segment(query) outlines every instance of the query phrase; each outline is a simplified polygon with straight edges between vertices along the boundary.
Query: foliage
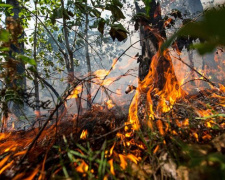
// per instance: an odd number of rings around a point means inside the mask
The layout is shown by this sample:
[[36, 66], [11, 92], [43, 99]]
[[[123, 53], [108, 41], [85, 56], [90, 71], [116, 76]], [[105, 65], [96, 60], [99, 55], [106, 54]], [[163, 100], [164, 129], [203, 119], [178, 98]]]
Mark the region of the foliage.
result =
[[144, 4], [145, 4], [146, 14], [149, 14], [151, 8], [150, 5], [152, 1], [153, 0], [143, 0]]
[[122, 41], [127, 38], [127, 35], [128, 31], [121, 25], [123, 24], [113, 24], [115, 25], [111, 25], [110, 35], [114, 41], [116, 37], [119, 41]]
[[224, 6], [220, 7], [219, 7], [208, 10], [204, 13], [202, 18], [198, 21], [194, 22], [194, 21], [190, 22], [185, 25], [167, 40], [162, 47], [162, 50], [169, 47], [176, 38], [185, 36], [189, 36], [194, 38], [198, 38], [203, 42], [199, 43], [193, 44], [191, 48], [195, 49], [202, 55], [208, 53], [213, 52], [214, 49], [219, 46], [225, 46], [225, 40], [224, 42], [225, 36], [225, 26], [223, 22], [224, 21], [223, 17], [225, 16], [225, 7]]
[[[54, 75], [61, 74], [61, 81], [65, 81], [64, 74], [66, 69], [69, 70], [82, 63], [83, 60], [78, 58], [82, 52], [78, 52], [85, 44], [85, 36], [83, 33], [83, 25], [85, 21], [85, 16], [87, 13], [91, 20], [90, 27], [91, 28], [100, 32], [95, 43], [97, 46], [101, 46], [103, 40], [107, 45], [108, 40], [107, 36], [111, 35], [114, 41], [117, 38], [120, 42], [127, 38], [127, 34], [128, 32], [119, 21], [125, 17], [122, 11], [123, 4], [120, 0], [100, 1], [92, 1], [86, 4], [87, 0], [78, 0], [74, 1], [70, 0], [63, 6], [61, 0], [52, 0], [54, 1], [45, 0], [35, 1], [37, 9], [33, 9], [33, 1], [18, 0], [20, 8], [19, 19], [17, 20], [25, 31], [30, 26], [31, 18], [37, 18], [37, 31], [30, 34], [28, 36], [22, 37], [24, 35], [15, 36], [9, 31], [3, 28], [0, 29], [0, 42], [1, 68], [2, 72], [7, 71], [7, 68], [4, 61], [8, 62], [10, 48], [8, 46], [14, 38], [19, 42], [28, 45], [23, 51], [23, 55], [17, 52], [13, 52], [14, 59], [13, 62], [21, 62], [26, 65], [26, 72], [21, 77], [34, 81], [35, 74], [39, 74], [39, 76], [49, 80], [50, 85], [55, 83], [58, 84], [60, 82], [51, 81], [50, 78]], [[1, 15], [11, 16], [14, 15], [12, 5], [6, 4], [1, 2], [0, 7]], [[37, 54], [35, 60], [33, 56], [33, 49], [34, 43], [37, 47]], [[102, 13], [107, 10], [112, 14], [103, 18]], [[40, 84], [43, 90], [46, 85], [39, 77]], [[24, 96], [19, 98], [23, 101], [29, 101], [29, 106], [34, 107], [30, 101], [31, 100], [23, 100]], [[72, 52], [72, 59], [69, 63], [68, 56]], [[65, 42], [67, 41], [66, 35], [68, 38], [69, 44], [70, 50]], [[61, 20], [64, 19], [66, 23], [64, 28]], [[31, 90], [29, 97], [31, 99], [34, 94]], [[5, 77], [5, 74], [1, 72], [1, 77]], [[2, 95], [2, 101], [5, 100], [3, 93]], [[27, 90], [34, 88], [27, 86]], [[68, 63], [72, 66], [68, 69]], [[36, 34], [37, 39], [33, 39]], [[6, 86], [4, 90], [10, 87]], [[14, 76], [18, 76], [16, 72]]]

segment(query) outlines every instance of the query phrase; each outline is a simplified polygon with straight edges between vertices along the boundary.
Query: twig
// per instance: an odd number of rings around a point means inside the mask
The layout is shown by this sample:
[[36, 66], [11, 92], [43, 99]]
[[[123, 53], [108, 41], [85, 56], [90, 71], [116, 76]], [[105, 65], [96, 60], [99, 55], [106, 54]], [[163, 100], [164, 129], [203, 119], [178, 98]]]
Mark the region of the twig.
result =
[[190, 82], [200, 80], [198, 81], [203, 81], [208, 82], [204, 79], [199, 79], [201, 78], [197, 79], [192, 79], [186, 82], [179, 86], [183, 86]]
[[94, 138], [86, 139], [92, 141], [100, 139], [108, 136], [122, 129], [126, 126], [130, 126], [133, 124], [127, 124], [125, 125], [120, 126], [122, 127], [117, 128], [112, 131], [102, 135], [98, 137]]
[[178, 57], [180, 58], [178, 58], [174, 56], [170, 53], [171, 56], [180, 61], [191, 69], [192, 71], [196, 72], [199, 76], [203, 77], [204, 80], [213, 86], [217, 88], [219, 87], [214, 83], [211, 81], [206, 77], [200, 73], [194, 68], [182, 60], [180, 56]]
[[150, 36], [146, 36], [146, 37], [135, 42], [128, 47], [116, 60], [111, 67], [108, 72], [103, 79], [103, 80], [95, 95], [92, 100], [92, 104], [95, 99], [100, 89], [104, 82], [104, 81], [113, 69], [113, 68], [120, 58], [132, 47], [133, 47], [133, 45], [137, 44], [137, 43], [146, 39], [152, 36], [152, 34], [148, 35]]
[[59, 102], [56, 106], [52, 113], [51, 113], [46, 121], [42, 127], [39, 131], [38, 133], [29, 146], [26, 152], [22, 158], [21, 159], [18, 165], [18, 166], [22, 165], [22, 164], [27, 156], [29, 152], [37, 141], [40, 136], [50, 120], [54, 117], [53, 116], [55, 113], [57, 111], [67, 98], [72, 92], [77, 85], [79, 85], [80, 81], [76, 81], [72, 87], [73, 88], [71, 88], [63, 95], [64, 97], [63, 99], [59, 101]]

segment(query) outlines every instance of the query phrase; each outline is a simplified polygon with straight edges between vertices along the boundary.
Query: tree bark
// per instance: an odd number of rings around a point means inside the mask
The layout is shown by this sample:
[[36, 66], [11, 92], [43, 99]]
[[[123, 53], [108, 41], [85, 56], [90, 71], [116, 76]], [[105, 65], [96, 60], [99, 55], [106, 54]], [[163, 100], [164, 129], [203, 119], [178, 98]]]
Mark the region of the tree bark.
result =
[[[35, 72], [34, 78], [35, 94], [35, 113], [37, 118], [39, 118], [41, 116], [40, 111], [40, 105], [39, 101], [40, 103], [39, 92], [39, 86], [37, 74]], [[35, 8], [36, 12], [35, 21], [34, 38], [34, 43], [33, 56], [36, 63], [36, 68], [35, 66], [37, 73], [38, 71], [37, 65], [38, 67], [36, 54], [37, 52], [37, 45], [36, 47], [37, 43], [37, 15], [38, 17], [37, 10], [37, 0], [35, 0]]]
[[[69, 41], [69, 33], [66, 21], [65, 14], [64, 16], [65, 11], [64, 4], [64, 0], [61, 0], [62, 10], [63, 23], [63, 27], [65, 42], [68, 55], [65, 53], [64, 52], [64, 57], [66, 65], [66, 66], [68, 73], [68, 88], [73, 83], [75, 78], [74, 73], [74, 67], [73, 52], [70, 46]], [[78, 98], [75, 99], [75, 100], [77, 107], [78, 115], [81, 111], [82, 114], [82, 109], [83, 109], [81, 105], [81, 96], [80, 98], [78, 94]], [[69, 59], [68, 57], [69, 54]]]
[[[64, 10], [65, 12], [64, 6], [64, 2], [65, 1], [61, 0], [62, 7], [63, 27], [64, 35], [66, 47], [68, 53], [69, 54], [65, 56], [64, 56], [66, 64], [66, 67], [68, 71], [68, 82], [69, 84], [73, 82], [74, 80], [74, 68], [73, 53], [71, 47], [70, 49], [69, 39], [68, 34], [69, 36], [68, 27], [67, 29], [66, 19], [64, 13], [65, 13]], [[69, 59], [68, 56], [68, 55], [69, 55]]]
[[[16, 90], [21, 97], [22, 98], [23, 91], [25, 91], [26, 87], [26, 80], [24, 76], [23, 75], [25, 72], [25, 64], [21, 61], [17, 62], [14, 60], [13, 53], [16, 53], [23, 54], [24, 47], [24, 43], [17, 41], [22, 38], [24, 33], [21, 24], [21, 23], [19, 19], [19, 15], [20, 9], [19, 4], [17, 0], [7, 0], [6, 3], [12, 5], [13, 7], [12, 12], [15, 14], [11, 17], [12, 16], [7, 16], [6, 19], [6, 28], [11, 34], [12, 38], [9, 43], [10, 43], [9, 46], [10, 48], [8, 61], [9, 67], [13, 68], [15, 72], [11, 73], [12, 72], [9, 72], [9, 76], [7, 77], [6, 84], [10, 87]], [[23, 110], [23, 105], [18, 103], [13, 102], [9, 102], [9, 110], [15, 114], [18, 118], [21, 114], [21, 110]]]
[[[89, 76], [90, 74], [91, 76], [91, 66], [89, 53], [89, 49], [88, 45], [89, 47], [88, 39], [89, 41], [88, 32], [89, 20], [87, 8], [87, 0], [86, 3], [86, 7], [85, 22], [85, 46], [86, 62]], [[86, 82], [87, 96], [87, 108], [90, 109], [92, 105], [91, 90], [91, 83], [89, 82], [90, 80], [89, 78], [87, 84]]]
[[[150, 18], [148, 20], [140, 18], [138, 21], [140, 28], [140, 39], [144, 39], [141, 41], [142, 51], [142, 55], [138, 58], [139, 66], [139, 82], [136, 95], [135, 96], [130, 107], [130, 122], [138, 125], [133, 129], [138, 129], [140, 126], [145, 128], [147, 124], [153, 130], [153, 122], [155, 114], [159, 114], [165, 111], [158, 104], [163, 103], [171, 96], [173, 91], [179, 91], [180, 89], [173, 67], [173, 65], [170, 57], [168, 51], [163, 52], [162, 54], [159, 52], [160, 46], [166, 38], [166, 35], [164, 27], [164, 22], [161, 16], [161, 9], [160, 4], [153, 0], [152, 0], [150, 4], [151, 10], [150, 8], [149, 16]], [[143, 9], [140, 9], [136, 1], [135, 5], [137, 13], [143, 12]], [[175, 99], [177, 98], [173, 97]]]

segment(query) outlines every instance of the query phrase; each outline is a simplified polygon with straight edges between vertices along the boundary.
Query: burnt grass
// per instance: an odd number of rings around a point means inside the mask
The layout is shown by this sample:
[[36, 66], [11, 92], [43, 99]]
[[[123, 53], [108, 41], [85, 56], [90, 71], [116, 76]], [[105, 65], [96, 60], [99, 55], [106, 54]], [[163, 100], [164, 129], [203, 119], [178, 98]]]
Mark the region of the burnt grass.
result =
[[[225, 155], [225, 116], [224, 111], [225, 93], [218, 90], [205, 90], [193, 95], [188, 95], [184, 98], [177, 101], [169, 112], [162, 114], [160, 118], [156, 117], [154, 121], [154, 130], [143, 127], [138, 131], [134, 132], [129, 124], [125, 125], [128, 119], [128, 109], [122, 111], [127, 113], [120, 113], [117, 108], [109, 110], [97, 105], [82, 115], [78, 117], [66, 114], [59, 122], [47, 127], [42, 133], [29, 152], [23, 163], [21, 160], [33, 139], [35, 138], [39, 129], [35, 128], [25, 131], [17, 131], [9, 133], [5, 133], [5, 137], [0, 138], [0, 179], [24, 179], [28, 178], [35, 179], [113, 179], [207, 179], [224, 179]], [[87, 130], [88, 134], [87, 138], [81, 140], [80, 136], [83, 130]], [[162, 127], [164, 134], [160, 133], [157, 121], [161, 121]], [[200, 112], [207, 112], [210, 114], [201, 118]], [[113, 159], [113, 170], [108, 162]], [[123, 156], [126, 163], [125, 169], [122, 164], [123, 158]], [[136, 160], [132, 160], [132, 156], [136, 157]], [[82, 166], [82, 163], [89, 167]]]

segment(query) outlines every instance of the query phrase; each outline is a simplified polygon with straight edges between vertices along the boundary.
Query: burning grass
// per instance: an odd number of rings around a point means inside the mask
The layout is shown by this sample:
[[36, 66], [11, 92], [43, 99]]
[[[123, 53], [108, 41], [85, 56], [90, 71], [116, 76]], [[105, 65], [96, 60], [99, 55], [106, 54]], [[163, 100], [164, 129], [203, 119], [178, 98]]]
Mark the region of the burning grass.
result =
[[[224, 102], [225, 92], [215, 89], [213, 90], [200, 91], [197, 95], [188, 96], [184, 99], [178, 100], [170, 110], [159, 117], [155, 117], [153, 125], [153, 130], [150, 128], [142, 128], [136, 131], [132, 131], [132, 124], [126, 121], [127, 117], [119, 117], [111, 110], [106, 111], [100, 106], [96, 106], [90, 111], [81, 116], [78, 125], [74, 126], [76, 118], [69, 116], [65, 116], [66, 121], [62, 121], [57, 127], [54, 125], [50, 126], [44, 130], [28, 154], [25, 160], [21, 164], [21, 159], [25, 154], [29, 146], [38, 132], [38, 128], [27, 131], [19, 131], [0, 134], [0, 152], [1, 156], [0, 165], [0, 178], [5, 179], [59, 179], [63, 178], [104, 179], [144, 179], [164, 177], [168, 177], [178, 179], [188, 173], [189, 178], [194, 176], [193, 171], [198, 178], [202, 174], [206, 175], [208, 171], [222, 174], [225, 161], [224, 149], [225, 149], [223, 136], [225, 126], [224, 111]], [[115, 121], [121, 121], [120, 125], [116, 125]]]

